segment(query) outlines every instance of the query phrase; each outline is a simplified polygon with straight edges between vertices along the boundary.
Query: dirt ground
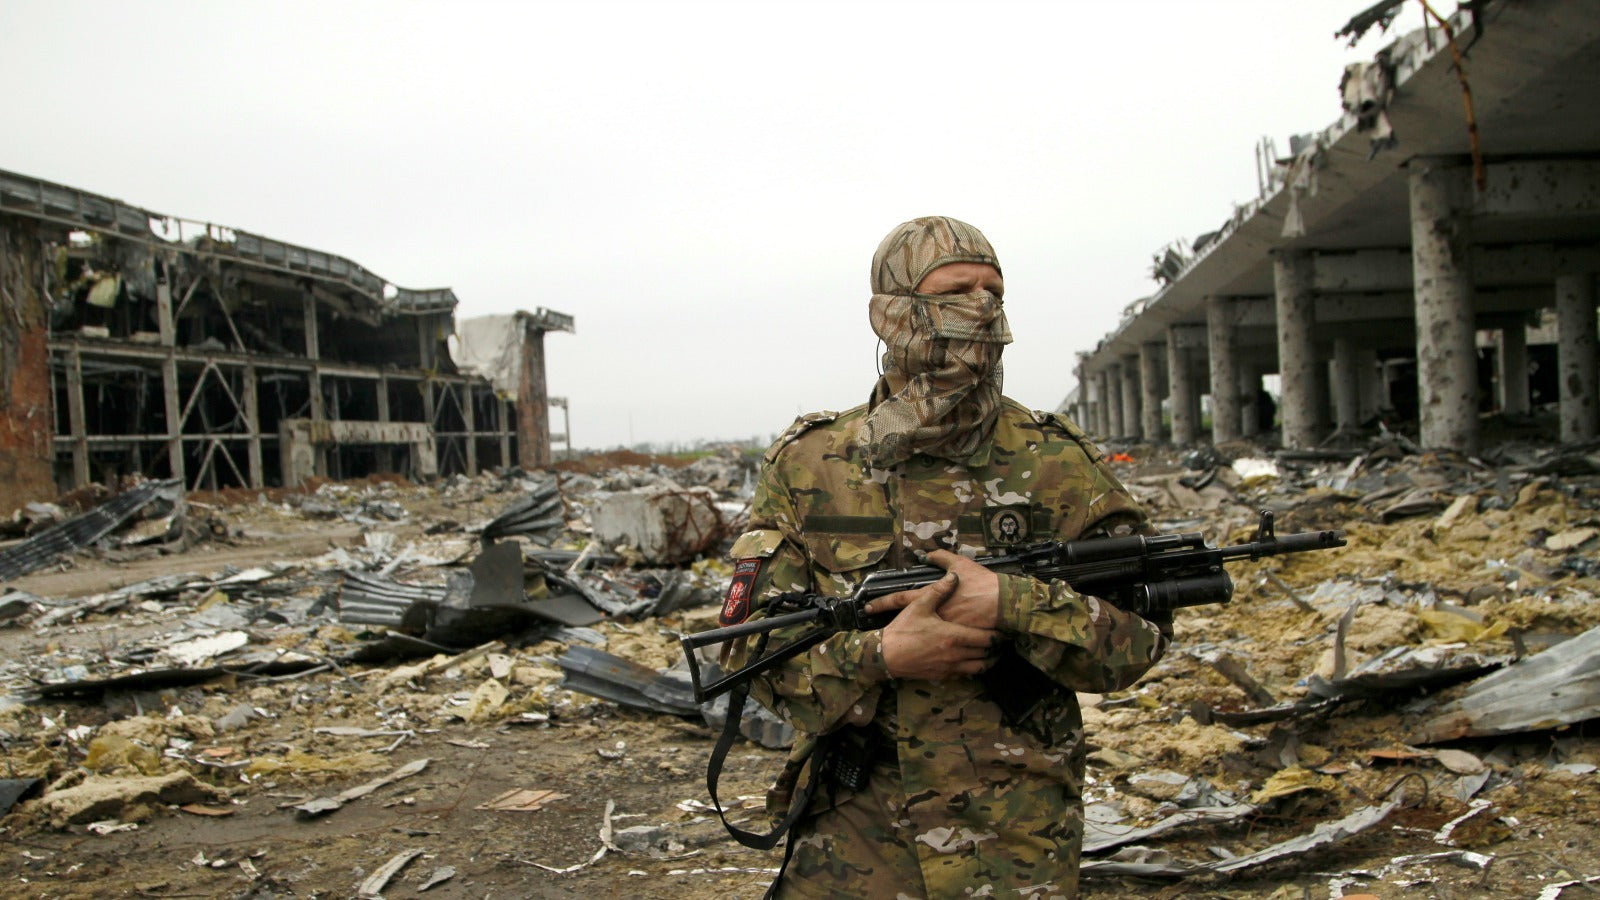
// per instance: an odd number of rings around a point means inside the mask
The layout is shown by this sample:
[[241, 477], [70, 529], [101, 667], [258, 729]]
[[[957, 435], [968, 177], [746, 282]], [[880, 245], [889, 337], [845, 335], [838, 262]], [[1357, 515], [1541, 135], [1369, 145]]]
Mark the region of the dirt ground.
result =
[[[634, 710], [562, 689], [549, 657], [559, 646], [510, 639], [475, 657], [406, 675], [416, 660], [271, 678], [224, 677], [199, 685], [12, 705], [0, 710], [7, 778], [42, 777], [58, 792], [101, 776], [193, 776], [177, 790], [111, 809], [64, 812], [28, 801], [0, 822], [0, 897], [354, 897], [365, 880], [402, 854], [417, 852], [383, 888], [384, 897], [761, 897], [780, 856], [738, 847], [708, 812], [704, 773], [715, 735], [702, 721]], [[1384, 522], [1350, 498], [1299, 506], [1302, 529], [1321, 516], [1350, 528], [1348, 555], [1252, 564], [1232, 605], [1180, 612], [1177, 648], [1132, 691], [1084, 701], [1092, 746], [1090, 800], [1115, 800], [1136, 817], [1162, 802], [1139, 775], [1175, 771], [1248, 796], [1292, 764], [1317, 785], [1281, 796], [1238, 824], [1184, 829], [1145, 843], [1155, 851], [1194, 861], [1244, 854], [1308, 833], [1358, 809], [1403, 796], [1401, 808], [1354, 837], [1308, 853], [1293, 853], [1227, 878], [1138, 878], [1085, 873], [1089, 897], [1583, 897], [1595, 888], [1540, 893], [1555, 884], [1600, 874], [1594, 835], [1600, 812], [1600, 741], [1593, 724], [1446, 744], [1481, 761], [1495, 773], [1481, 792], [1462, 800], [1461, 773], [1403, 743], [1439, 697], [1376, 697], [1286, 724], [1201, 725], [1187, 710], [1249, 708], [1237, 685], [1197, 659], [1208, 649], [1229, 648], [1277, 699], [1294, 698], [1327, 649], [1337, 610], [1283, 595], [1330, 583], [1424, 585], [1526, 635], [1577, 633], [1600, 622], [1592, 578], [1551, 580], [1535, 591], [1532, 560], [1521, 583], [1485, 586], [1484, 563], [1595, 521], [1591, 493], [1531, 490], [1446, 532], [1436, 520]], [[366, 526], [342, 521], [306, 523], [274, 500], [209, 498], [239, 532], [228, 542], [205, 542], [181, 554], [113, 563], [83, 554], [62, 570], [35, 573], [9, 585], [44, 596], [79, 597], [156, 575], [298, 559], [361, 544]], [[172, 627], [188, 611], [151, 606], [91, 616], [70, 626], [0, 628], [0, 658], [12, 661], [104, 653]], [[706, 626], [715, 608], [602, 626], [611, 650], [656, 668], [673, 663], [676, 633]], [[408, 541], [442, 518], [465, 522], [491, 515], [503, 496], [390, 485], [412, 514], [389, 529]], [[730, 758], [720, 791], [750, 827], [783, 753], [741, 741]], [[1349, 638], [1353, 653], [1371, 655], [1393, 642], [1424, 641], [1427, 621], [1406, 608], [1363, 607]], [[260, 630], [257, 639], [287, 648], [325, 653], [351, 637], [336, 625], [307, 632]], [[423, 759], [426, 767], [309, 819], [293, 807], [361, 786]], [[512, 789], [555, 792], [527, 811], [482, 808]], [[473, 712], [489, 681], [510, 688], [505, 705], [484, 716]], [[254, 713], [230, 731], [212, 726], [242, 703]]]

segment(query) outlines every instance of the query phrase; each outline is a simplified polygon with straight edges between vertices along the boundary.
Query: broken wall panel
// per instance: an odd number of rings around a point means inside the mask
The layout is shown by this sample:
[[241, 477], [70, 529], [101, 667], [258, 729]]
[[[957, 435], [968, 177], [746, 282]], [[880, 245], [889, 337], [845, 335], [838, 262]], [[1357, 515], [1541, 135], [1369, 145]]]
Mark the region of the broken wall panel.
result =
[[[190, 488], [261, 487], [283, 483], [282, 472], [303, 470], [284, 445], [285, 422], [407, 424], [424, 429], [429, 447], [409, 438], [402, 445], [337, 436], [310, 444], [310, 474], [347, 479], [390, 471], [421, 478], [513, 465], [522, 447], [540, 442], [485, 375], [461, 371], [449, 350], [457, 299], [449, 288], [418, 290], [396, 287], [348, 259], [225, 227], [166, 216], [60, 185], [0, 170], [0, 298], [9, 312], [0, 328], [6, 386], [0, 389], [0, 514], [91, 482], [117, 484], [128, 478], [175, 478]], [[544, 310], [516, 315], [533, 332], [572, 330], [570, 316]], [[517, 403], [544, 405], [541, 395], [518, 394]]]

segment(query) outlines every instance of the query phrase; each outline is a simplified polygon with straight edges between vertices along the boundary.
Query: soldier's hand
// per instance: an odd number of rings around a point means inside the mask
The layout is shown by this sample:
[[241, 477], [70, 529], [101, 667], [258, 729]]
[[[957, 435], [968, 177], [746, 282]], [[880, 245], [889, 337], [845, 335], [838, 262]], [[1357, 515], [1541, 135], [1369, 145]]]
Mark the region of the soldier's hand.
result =
[[991, 629], [977, 628], [943, 619], [939, 610], [958, 590], [958, 580], [951, 574], [938, 581], [917, 590], [900, 592], [874, 601], [885, 601], [880, 609], [901, 607], [901, 612], [883, 629], [881, 649], [885, 664], [892, 677], [925, 680], [940, 680], [952, 677], [975, 675], [987, 669], [993, 662], [991, 652], [1000, 639], [998, 633]]
[[[995, 572], [968, 558], [947, 550], [935, 550], [928, 554], [928, 561], [944, 569], [957, 578], [957, 586], [938, 607], [938, 615], [949, 622], [991, 631], [998, 629], [999, 600], [998, 578]], [[872, 600], [864, 607], [867, 613], [876, 613], [905, 608], [916, 595], [916, 591], [902, 591]]]
[[928, 553], [928, 561], [956, 575], [959, 586], [939, 608], [939, 615], [947, 621], [987, 630], [998, 629], [999, 607], [998, 577], [996, 573], [971, 559], [947, 550], [936, 550]]

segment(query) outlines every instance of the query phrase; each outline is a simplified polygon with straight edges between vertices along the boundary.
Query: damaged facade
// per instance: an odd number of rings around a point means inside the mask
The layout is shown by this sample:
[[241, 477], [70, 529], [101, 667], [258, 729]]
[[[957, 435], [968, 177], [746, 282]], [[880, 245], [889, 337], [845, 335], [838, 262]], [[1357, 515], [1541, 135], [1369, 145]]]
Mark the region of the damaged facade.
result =
[[[1600, 21], [1582, 0], [1477, 3], [1394, 41], [1369, 62], [1349, 66], [1340, 87], [1345, 113], [1326, 130], [1293, 138], [1286, 158], [1265, 140], [1257, 157], [1262, 189], [1214, 230], [1158, 252], [1152, 273], [1162, 286], [1156, 295], [1130, 304], [1119, 327], [1078, 358], [1077, 385], [1063, 405], [1095, 435], [1189, 446], [1201, 438], [1205, 397], [1214, 444], [1273, 431], [1277, 413], [1282, 447], [1302, 449], [1371, 432], [1376, 421], [1412, 432], [1425, 447], [1474, 453], [1482, 443], [1480, 415], [1497, 411], [1517, 423], [1542, 410], [1557, 415], [1561, 440], [1588, 440], [1600, 434], [1595, 274], [1600, 268], [1600, 123], [1592, 114], [1600, 98]], [[1378, 4], [1351, 21], [1340, 36], [1357, 36], [1417, 4]], [[1264, 377], [1276, 373], [1282, 389], [1276, 408], [1261, 402]]]
[[549, 331], [573, 331], [572, 316], [544, 309], [501, 317], [470, 331], [473, 347], [492, 345], [472, 370], [451, 354], [457, 299], [449, 288], [417, 290], [396, 287], [346, 258], [229, 228], [166, 216], [72, 188], [0, 170], [0, 378], [0, 514], [93, 483], [113, 485], [128, 477], [174, 478], [190, 489], [298, 485], [310, 477], [347, 478], [390, 472], [423, 479], [495, 466], [541, 467], [550, 463], [550, 405], [563, 402], [546, 397], [543, 337]]

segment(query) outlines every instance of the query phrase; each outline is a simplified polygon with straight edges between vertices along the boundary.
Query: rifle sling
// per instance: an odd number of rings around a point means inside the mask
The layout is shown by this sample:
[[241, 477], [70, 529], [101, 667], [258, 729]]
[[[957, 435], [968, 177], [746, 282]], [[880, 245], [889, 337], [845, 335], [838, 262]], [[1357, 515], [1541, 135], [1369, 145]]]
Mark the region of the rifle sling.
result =
[[[815, 791], [822, 766], [820, 761], [813, 759], [809, 774], [793, 794], [788, 814], [769, 832], [764, 834], [743, 829], [729, 822], [718, 796], [717, 786], [726, 757], [738, 735], [744, 707], [750, 688], [749, 680], [735, 684], [728, 695], [728, 708], [721, 733], [710, 757], [707, 770], [707, 787], [715, 808], [727, 832], [742, 845], [759, 850], [769, 850], [782, 840], [806, 810]], [[786, 841], [783, 863], [763, 899], [774, 898], [793, 852], [794, 841]], [[764, 649], [767, 634], [762, 634], [755, 652], [758, 657]]]

